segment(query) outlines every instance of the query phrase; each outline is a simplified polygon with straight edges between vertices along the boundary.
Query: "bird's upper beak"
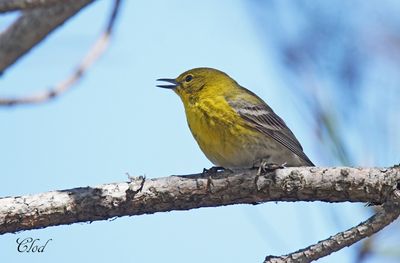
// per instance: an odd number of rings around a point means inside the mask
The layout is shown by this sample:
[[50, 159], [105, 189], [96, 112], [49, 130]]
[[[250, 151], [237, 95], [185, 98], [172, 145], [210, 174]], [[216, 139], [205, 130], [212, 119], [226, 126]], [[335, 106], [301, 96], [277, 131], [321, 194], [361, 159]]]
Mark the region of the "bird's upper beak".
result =
[[157, 81], [162, 81], [167, 82], [173, 84], [171, 85], [156, 85], [157, 87], [170, 89], [174, 89], [178, 87], [179, 83], [174, 79], [160, 78], [161, 79], [157, 79]]

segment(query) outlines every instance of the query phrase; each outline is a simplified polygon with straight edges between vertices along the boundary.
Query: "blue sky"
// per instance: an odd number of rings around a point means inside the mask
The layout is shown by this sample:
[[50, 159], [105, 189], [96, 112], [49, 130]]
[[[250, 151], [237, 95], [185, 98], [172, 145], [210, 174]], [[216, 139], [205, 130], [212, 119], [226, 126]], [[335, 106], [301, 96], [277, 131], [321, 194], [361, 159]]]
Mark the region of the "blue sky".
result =
[[[155, 88], [155, 79], [162, 77], [175, 77], [187, 69], [202, 66], [213, 67], [225, 71], [241, 84], [258, 94], [285, 120], [301, 142], [307, 154], [316, 164], [324, 165], [313, 150], [312, 137], [305, 128], [293, 97], [283, 85], [283, 79], [273, 62], [267, 59], [269, 50], [261, 40], [243, 1], [206, 1], [193, 2], [179, 1], [124, 1], [112, 42], [105, 54], [89, 71], [82, 81], [66, 94], [53, 102], [37, 106], [24, 106], [0, 110], [2, 128], [0, 161], [2, 173], [1, 196], [20, 195], [127, 180], [126, 172], [132, 175], [145, 175], [149, 178], [199, 172], [211, 166], [198, 147], [188, 129], [180, 99], [171, 91]], [[121, 218], [111, 221], [75, 224], [0, 236], [0, 252], [5, 263], [26, 260], [30, 262], [79, 262], [83, 261], [110, 262], [121, 260], [129, 262], [261, 262], [267, 254], [278, 255], [294, 251], [357, 224], [368, 216], [362, 204], [284, 203], [270, 203], [256, 206], [242, 205]], [[21, 95], [50, 87], [67, 76], [92, 44], [104, 25], [109, 11], [111, 1], [98, 1], [63, 26], [9, 70], [0, 80], [0, 95]], [[25, 237], [52, 239], [44, 254], [23, 254], [16, 251], [16, 239]], [[318, 262], [352, 262], [352, 249], [345, 249]], [[0, 18], [0, 29], [10, 22], [11, 16]]]

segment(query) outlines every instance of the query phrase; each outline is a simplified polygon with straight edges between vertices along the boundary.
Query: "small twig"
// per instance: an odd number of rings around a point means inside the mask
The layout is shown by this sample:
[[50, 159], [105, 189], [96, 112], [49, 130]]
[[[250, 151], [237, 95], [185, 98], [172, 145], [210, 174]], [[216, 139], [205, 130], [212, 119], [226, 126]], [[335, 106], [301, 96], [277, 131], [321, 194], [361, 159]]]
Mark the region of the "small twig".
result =
[[37, 104], [49, 101], [54, 98], [62, 94], [68, 90], [78, 81], [82, 78], [84, 74], [88, 69], [104, 52], [109, 42], [110, 37], [113, 31], [114, 26], [116, 18], [117, 17], [121, 1], [122, 0], [115, 0], [114, 3], [113, 9], [106, 27], [102, 34], [100, 36], [83, 59], [78, 65], [73, 73], [67, 78], [58, 84], [52, 89], [26, 96], [17, 98], [0, 98], [0, 106], [12, 106], [24, 104]]
[[314, 261], [355, 243], [366, 237], [370, 236], [384, 228], [396, 219], [400, 214], [400, 210], [397, 206], [393, 207], [385, 206], [372, 217], [358, 225], [343, 232], [341, 232], [318, 243], [284, 256], [267, 256], [264, 263], [302, 263]]
[[31, 9], [41, 7], [46, 7], [59, 3], [66, 2], [62, 0], [0, 0], [0, 13], [3, 13], [13, 11]]

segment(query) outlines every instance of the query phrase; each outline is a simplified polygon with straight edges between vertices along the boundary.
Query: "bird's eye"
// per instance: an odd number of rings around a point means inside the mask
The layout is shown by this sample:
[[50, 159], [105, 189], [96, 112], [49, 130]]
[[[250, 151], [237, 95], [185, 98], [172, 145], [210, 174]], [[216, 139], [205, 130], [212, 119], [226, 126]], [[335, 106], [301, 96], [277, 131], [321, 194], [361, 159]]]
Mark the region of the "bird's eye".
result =
[[193, 76], [191, 75], [187, 75], [185, 79], [185, 82], [190, 82], [193, 78]]

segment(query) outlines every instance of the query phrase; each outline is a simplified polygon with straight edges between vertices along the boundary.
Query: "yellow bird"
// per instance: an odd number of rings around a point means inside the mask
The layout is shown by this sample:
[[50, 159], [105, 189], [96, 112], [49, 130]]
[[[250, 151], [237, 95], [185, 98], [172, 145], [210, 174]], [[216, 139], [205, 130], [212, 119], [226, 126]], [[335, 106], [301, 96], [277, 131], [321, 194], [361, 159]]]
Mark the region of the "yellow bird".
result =
[[252, 92], [241, 86], [224, 72], [210, 68], [195, 68], [185, 72], [175, 79], [157, 79], [171, 84], [168, 85], [157, 85], [157, 87], [172, 89], [177, 93], [183, 102], [189, 127], [200, 148], [206, 156], [214, 165], [233, 170], [257, 167], [282, 166], [315, 166], [306, 155], [300, 143], [282, 119], [260, 98]]

